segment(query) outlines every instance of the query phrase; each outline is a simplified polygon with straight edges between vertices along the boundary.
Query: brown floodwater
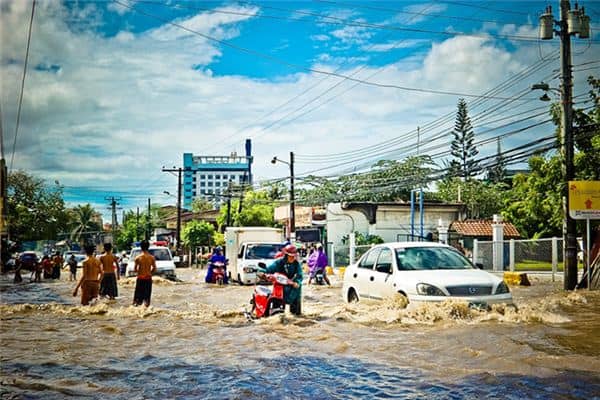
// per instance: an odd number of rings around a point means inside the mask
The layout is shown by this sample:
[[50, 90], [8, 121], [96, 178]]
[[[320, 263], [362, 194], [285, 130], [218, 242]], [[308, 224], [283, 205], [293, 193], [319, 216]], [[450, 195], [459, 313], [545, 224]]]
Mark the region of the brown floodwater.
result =
[[130, 306], [135, 282], [130, 279], [119, 281], [119, 298], [113, 301], [101, 300], [93, 306], [80, 306], [71, 294], [75, 283], [66, 280], [13, 284], [11, 275], [0, 277], [0, 398], [36, 399], [93, 398], [108, 396], [119, 399], [216, 398], [260, 399], [267, 398], [416, 398], [600, 399], [600, 291], [563, 292], [561, 283], [542, 277], [531, 277], [532, 287], [511, 287], [517, 308], [498, 306], [489, 311], [470, 309], [465, 303], [451, 302], [404, 308], [400, 299], [346, 305], [341, 299], [341, 283], [333, 277], [334, 287], [310, 286], [303, 289], [303, 316], [297, 317], [287, 314], [250, 322], [244, 315], [253, 287], [232, 285], [220, 287], [204, 284], [203, 270], [179, 269], [180, 283], [155, 279], [151, 308]]

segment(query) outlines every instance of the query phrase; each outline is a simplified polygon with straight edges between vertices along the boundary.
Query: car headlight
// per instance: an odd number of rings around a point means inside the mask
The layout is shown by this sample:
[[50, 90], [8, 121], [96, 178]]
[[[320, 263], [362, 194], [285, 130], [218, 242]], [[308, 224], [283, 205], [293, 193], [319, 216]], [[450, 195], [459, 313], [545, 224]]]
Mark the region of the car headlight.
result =
[[428, 284], [424, 283], [420, 283], [416, 285], [417, 292], [419, 295], [436, 296], [445, 296], [445, 295], [440, 289], [435, 286]]
[[505, 282], [503, 280], [497, 287], [495, 291], [495, 294], [504, 294], [509, 293], [509, 289]]

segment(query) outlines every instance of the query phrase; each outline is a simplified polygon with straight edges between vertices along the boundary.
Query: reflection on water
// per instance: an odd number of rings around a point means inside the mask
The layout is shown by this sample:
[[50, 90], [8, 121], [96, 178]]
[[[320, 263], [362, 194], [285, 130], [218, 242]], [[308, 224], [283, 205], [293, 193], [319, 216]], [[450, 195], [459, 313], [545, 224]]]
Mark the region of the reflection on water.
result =
[[202, 274], [195, 270], [181, 270], [183, 282], [157, 281], [153, 291], [153, 307], [131, 307], [133, 280], [120, 281], [120, 297], [114, 301], [102, 300], [90, 307], [81, 307], [71, 293], [74, 283], [66, 281], [13, 285], [9, 276], [0, 278], [0, 398], [23, 398], [110, 397], [119, 398], [388, 398], [600, 398], [600, 292], [561, 292], [559, 283], [539, 280], [531, 287], [512, 290], [519, 308], [496, 306], [489, 312], [469, 308], [465, 303], [451, 302], [406, 308], [401, 299], [389, 299], [382, 302], [351, 304], [342, 303], [339, 288], [307, 287], [304, 291], [304, 314], [301, 318], [288, 314], [251, 322], [244, 315], [253, 287], [213, 287], [202, 283]]

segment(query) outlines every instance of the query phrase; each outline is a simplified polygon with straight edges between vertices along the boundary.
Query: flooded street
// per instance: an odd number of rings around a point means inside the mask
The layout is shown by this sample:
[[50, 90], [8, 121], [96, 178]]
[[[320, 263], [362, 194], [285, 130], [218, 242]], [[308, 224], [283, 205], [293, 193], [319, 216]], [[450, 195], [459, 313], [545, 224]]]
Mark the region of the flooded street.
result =
[[183, 282], [155, 281], [151, 308], [131, 307], [134, 280], [119, 281], [119, 298], [113, 302], [104, 300], [91, 307], [78, 306], [79, 299], [71, 296], [74, 285], [63, 276], [61, 281], [14, 285], [11, 274], [1, 277], [0, 394], [2, 399], [39, 398], [47, 399], [111, 397], [121, 399], [166, 398], [233, 398], [244, 399], [271, 398], [428, 398], [589, 399], [600, 398], [600, 292], [562, 292], [562, 283], [532, 276], [532, 286], [511, 288], [519, 309], [498, 307], [489, 312], [473, 310], [458, 302], [405, 308], [393, 299], [377, 303], [343, 304], [338, 281], [333, 278], [335, 288], [304, 286], [302, 318], [287, 314], [249, 323], [243, 313], [253, 290], [250, 286], [211, 287], [203, 283], [204, 270], [184, 269], [176, 271]]

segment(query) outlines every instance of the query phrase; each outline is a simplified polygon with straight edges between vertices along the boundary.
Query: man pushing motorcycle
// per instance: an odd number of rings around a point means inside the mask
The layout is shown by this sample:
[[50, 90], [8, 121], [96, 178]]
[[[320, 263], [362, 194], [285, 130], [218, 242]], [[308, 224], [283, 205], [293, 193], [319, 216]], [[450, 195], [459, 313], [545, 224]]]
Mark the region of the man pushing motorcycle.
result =
[[281, 273], [288, 277], [294, 283], [284, 286], [284, 300], [286, 304], [289, 304], [291, 313], [297, 315], [301, 315], [301, 288], [303, 277], [302, 267], [297, 258], [298, 253], [296, 247], [292, 243], [283, 248], [284, 257], [277, 259], [270, 265], [268, 267], [259, 269], [259, 275], [265, 273], [273, 274], [274, 273]]

